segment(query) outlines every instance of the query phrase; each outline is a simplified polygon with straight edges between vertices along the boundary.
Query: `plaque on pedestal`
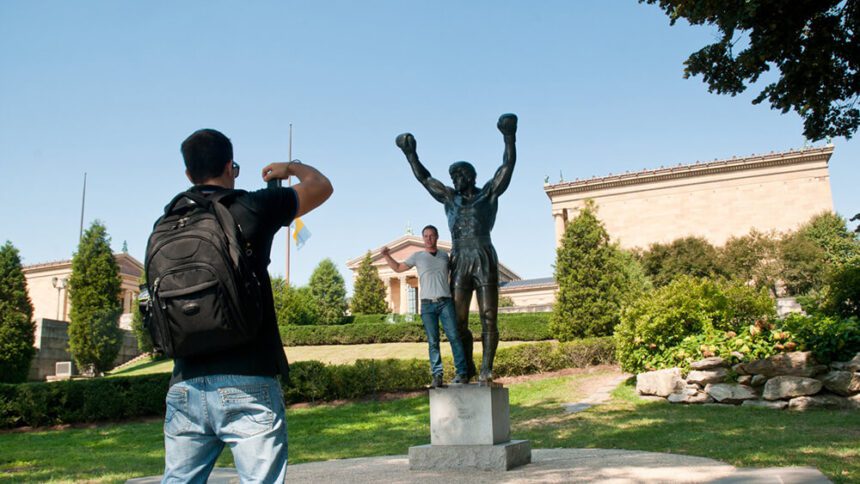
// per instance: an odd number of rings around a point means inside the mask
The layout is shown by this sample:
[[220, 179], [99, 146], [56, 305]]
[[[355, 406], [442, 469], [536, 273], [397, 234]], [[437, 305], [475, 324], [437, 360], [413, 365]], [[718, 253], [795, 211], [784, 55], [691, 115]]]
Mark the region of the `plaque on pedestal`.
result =
[[500, 386], [482, 386], [470, 384], [430, 390], [431, 445], [409, 447], [410, 469], [459, 469], [470, 468], [486, 470], [506, 470], [529, 463], [531, 459], [530, 444], [527, 440], [510, 440], [510, 414], [508, 389]]

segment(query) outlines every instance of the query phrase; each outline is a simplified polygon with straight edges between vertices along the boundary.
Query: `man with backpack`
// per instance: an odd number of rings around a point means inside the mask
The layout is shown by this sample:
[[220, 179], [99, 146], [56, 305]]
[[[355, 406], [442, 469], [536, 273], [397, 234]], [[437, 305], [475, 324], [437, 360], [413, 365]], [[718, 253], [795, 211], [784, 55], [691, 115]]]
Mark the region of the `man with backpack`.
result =
[[324, 203], [334, 191], [328, 179], [314, 168], [296, 161], [269, 164], [262, 171], [263, 181], [298, 178], [298, 184], [249, 192], [234, 189], [240, 166], [234, 162], [232, 142], [217, 130], [205, 129], [192, 133], [181, 146], [187, 176], [194, 186], [174, 199], [157, 222], [147, 248], [145, 269], [150, 300], [145, 317], [156, 347], [174, 358], [174, 369], [166, 399], [165, 434], [165, 469], [163, 482], [206, 482], [225, 444], [229, 446], [242, 482], [284, 482], [287, 464], [287, 432], [283, 394], [277, 376], [288, 377], [288, 365], [278, 331], [268, 269], [273, 238], [280, 228]]

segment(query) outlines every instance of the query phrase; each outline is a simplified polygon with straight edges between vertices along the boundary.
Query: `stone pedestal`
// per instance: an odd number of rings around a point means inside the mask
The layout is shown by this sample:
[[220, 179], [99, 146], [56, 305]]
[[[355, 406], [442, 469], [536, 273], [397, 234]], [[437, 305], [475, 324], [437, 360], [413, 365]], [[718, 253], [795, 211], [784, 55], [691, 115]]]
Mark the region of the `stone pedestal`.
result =
[[469, 468], [485, 470], [507, 470], [531, 462], [530, 442], [522, 440], [510, 441], [510, 415], [508, 390], [500, 386], [480, 386], [472, 384], [430, 390], [431, 445], [411, 446], [409, 452], [410, 468], [418, 470], [464, 469]]

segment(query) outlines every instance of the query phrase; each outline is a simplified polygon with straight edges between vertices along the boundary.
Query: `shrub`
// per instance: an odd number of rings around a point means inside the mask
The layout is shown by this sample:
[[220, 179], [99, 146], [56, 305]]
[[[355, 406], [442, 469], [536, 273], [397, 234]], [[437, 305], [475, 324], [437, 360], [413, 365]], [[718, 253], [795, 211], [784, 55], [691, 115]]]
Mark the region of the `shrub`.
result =
[[790, 314], [782, 323], [783, 328], [794, 335], [801, 345], [799, 349], [811, 351], [816, 359], [822, 363], [828, 363], [832, 361], [842, 361], [850, 359], [860, 351], [860, 319], [854, 317], [843, 319], [832, 316], [818, 315], [806, 316], [798, 314]]
[[577, 216], [567, 226], [557, 253], [555, 268], [555, 278], [559, 285], [550, 325], [553, 336], [562, 341], [581, 337], [610, 335], [618, 321], [620, 311], [626, 301], [630, 292], [639, 292], [635, 280], [628, 277], [633, 274], [624, 268], [625, 264], [636, 263], [632, 259], [624, 257], [617, 245], [610, 243], [608, 233], [596, 215], [594, 202], [588, 200]]
[[319, 318], [317, 304], [313, 296], [309, 287], [296, 287], [286, 284], [284, 278], [276, 277], [271, 280], [272, 286], [275, 311], [279, 325], [309, 325], [316, 324]]
[[107, 420], [117, 420], [147, 416], [164, 415], [164, 400], [170, 377], [169, 373], [140, 376], [76, 380], [48, 383], [27, 383], [15, 385], [0, 385], [0, 427], [38, 426]]
[[341, 324], [347, 309], [345, 282], [334, 264], [330, 259], [325, 259], [318, 264], [312, 274], [309, 283], [310, 290], [317, 305], [318, 324]]
[[121, 346], [122, 339], [117, 320], [122, 310], [119, 297], [121, 284], [118, 266], [111, 250], [105, 226], [96, 220], [83, 235], [72, 261], [72, 273], [69, 280], [71, 305], [69, 331], [69, 349], [80, 369], [92, 369], [96, 375], [111, 369]]
[[[0, 428], [27, 426], [39, 426], [108, 420], [114, 420], [163, 415], [170, 374], [78, 380], [49, 383], [0, 384]], [[423, 388], [431, 381], [426, 359], [401, 360], [388, 359], [384, 360], [359, 360], [351, 365], [326, 365], [315, 360], [291, 363], [290, 381], [282, 384], [286, 402], [320, 401], [362, 397], [384, 392], [406, 391]], [[600, 364], [612, 363], [613, 347], [611, 337], [560, 343], [546, 342], [520, 345], [499, 350], [496, 355], [495, 368], [498, 376], [512, 376]], [[454, 374], [451, 358], [444, 358], [444, 365], [449, 375]]]
[[32, 321], [33, 308], [27, 293], [26, 279], [23, 273], [20, 257], [17, 249], [8, 240], [0, 249], [0, 382], [22, 382], [26, 380], [31, 361], [35, 353], [34, 344], [34, 336], [35, 330]]
[[350, 302], [351, 310], [352, 314], [367, 314], [384, 313], [388, 311], [388, 306], [385, 300], [386, 290], [383, 282], [379, 277], [377, 268], [372, 265], [370, 251], [368, 251], [365, 257], [362, 261], [358, 269], [354, 287], [353, 297]]
[[[426, 336], [419, 315], [413, 315], [413, 322], [389, 323], [381, 322], [390, 317], [396, 320], [403, 319], [405, 315], [354, 315], [352, 324], [338, 325], [280, 326], [282, 342], [288, 346], [386, 343], [407, 342], [426, 342]], [[548, 328], [550, 313], [516, 313], [499, 315], [500, 341], [536, 341], [552, 339]], [[469, 328], [477, 342], [481, 339], [481, 326], [478, 314], [470, 314]], [[447, 339], [442, 331], [443, 340]]]
[[684, 275], [694, 277], [716, 277], [725, 274], [720, 264], [718, 251], [705, 238], [692, 236], [677, 239], [668, 244], [655, 243], [650, 245], [648, 250], [641, 255], [641, 260], [643, 268], [655, 286], [665, 286], [678, 276]]
[[611, 337], [602, 337], [558, 343], [546, 342], [519, 345], [498, 350], [494, 363], [494, 370], [498, 376], [515, 376], [560, 370], [567, 368], [579, 368], [594, 365], [614, 363], [614, 345]]
[[625, 371], [635, 372], [672, 366], [674, 352], [684, 339], [694, 335], [749, 331], [748, 326], [760, 319], [762, 324], [776, 316], [773, 302], [764, 290], [757, 291], [739, 282], [717, 282], [710, 280], [681, 276], [666, 286], [652, 290], [624, 312], [621, 324], [616, 328], [615, 337], [618, 359]]

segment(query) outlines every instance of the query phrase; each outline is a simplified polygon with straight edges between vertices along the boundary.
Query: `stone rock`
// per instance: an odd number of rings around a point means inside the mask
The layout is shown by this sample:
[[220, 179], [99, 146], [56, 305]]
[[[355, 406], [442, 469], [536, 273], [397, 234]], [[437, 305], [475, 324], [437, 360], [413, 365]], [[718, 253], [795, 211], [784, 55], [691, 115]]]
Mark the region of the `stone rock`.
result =
[[822, 382], [818, 380], [810, 378], [794, 376], [777, 376], [768, 380], [764, 387], [763, 394], [763, 398], [767, 400], [774, 400], [818, 394], [822, 387]]
[[749, 375], [740, 375], [737, 380], [738, 385], [739, 384], [746, 385], [750, 385], [752, 384], [753, 376]]
[[697, 361], [690, 364], [691, 369], [696, 370], [703, 370], [721, 367], [725, 365], [725, 360], [720, 357], [711, 357], [701, 360]]
[[788, 406], [788, 402], [780, 400], [778, 401], [754, 400], [744, 400], [741, 405], [754, 407], [774, 409], [783, 409]]
[[860, 410], [860, 394], [858, 394], [847, 398], [847, 399], [853, 408], [856, 409]]
[[768, 379], [769, 378], [763, 375], [753, 375], [750, 383], [751, 383], [752, 386], [760, 386], [765, 384]]
[[671, 403], [685, 403], [689, 404], [696, 403], [708, 403], [713, 402], [713, 399], [706, 393], [700, 390], [698, 385], [692, 384], [694, 385], [687, 385], [682, 391], [671, 394], [666, 399]]
[[810, 377], [827, 370], [826, 365], [818, 365], [813, 358], [811, 352], [794, 352], [778, 354], [765, 359], [757, 360], [751, 362], [735, 365], [737, 373], [742, 374], [746, 374], [763, 375], [769, 377], [784, 375]]
[[788, 403], [788, 409], [801, 411], [814, 408], [831, 409], [849, 409], [853, 407], [854, 403], [847, 398], [829, 394], [810, 396], [802, 396], [791, 399]]
[[856, 372], [860, 372], [860, 352], [850, 360], [843, 362], [831, 362], [831, 368], [835, 370], [852, 371]]
[[675, 393], [668, 396], [667, 400], [672, 403], [698, 404], [709, 403], [714, 402], [713, 398], [704, 392], [698, 392], [693, 395], [688, 395], [679, 393]]
[[860, 393], [860, 373], [848, 371], [831, 371], [819, 378], [825, 387], [832, 392], [840, 395], [847, 396]]
[[709, 384], [705, 387], [705, 392], [718, 402], [736, 404], [743, 401], [757, 398], [755, 391], [750, 387], [743, 385], [723, 383]]
[[686, 382], [693, 383], [704, 385], [711, 383], [719, 383], [723, 382], [728, 374], [727, 369], [719, 367], [711, 370], [697, 371], [696, 370], [689, 372]]
[[739, 363], [732, 366], [732, 369], [736, 374], [741, 375], [746, 375], [750, 374], [745, 368], [744, 363]]
[[678, 367], [637, 374], [636, 391], [641, 395], [656, 395], [662, 397], [668, 397], [668, 395], [682, 391], [686, 386], [685, 382], [681, 377], [681, 371]]

